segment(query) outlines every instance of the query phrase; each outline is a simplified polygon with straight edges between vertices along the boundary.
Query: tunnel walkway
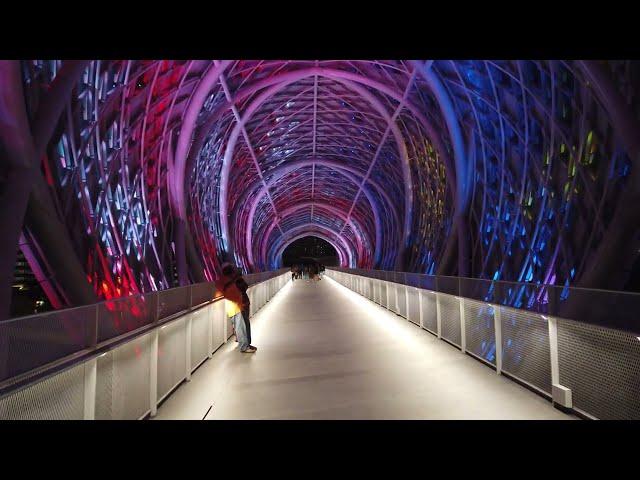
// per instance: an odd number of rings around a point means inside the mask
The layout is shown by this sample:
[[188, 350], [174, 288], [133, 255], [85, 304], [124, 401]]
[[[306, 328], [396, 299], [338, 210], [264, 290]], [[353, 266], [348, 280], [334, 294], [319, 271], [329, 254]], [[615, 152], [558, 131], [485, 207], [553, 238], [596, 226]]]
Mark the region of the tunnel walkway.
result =
[[259, 348], [256, 354], [240, 354], [233, 338], [195, 372], [190, 382], [182, 385], [159, 407], [156, 419], [510, 419], [568, 419], [573, 418], [553, 408], [550, 402], [513, 382], [411, 323], [325, 277], [317, 283], [300, 280], [288, 284], [252, 319], [253, 343]]

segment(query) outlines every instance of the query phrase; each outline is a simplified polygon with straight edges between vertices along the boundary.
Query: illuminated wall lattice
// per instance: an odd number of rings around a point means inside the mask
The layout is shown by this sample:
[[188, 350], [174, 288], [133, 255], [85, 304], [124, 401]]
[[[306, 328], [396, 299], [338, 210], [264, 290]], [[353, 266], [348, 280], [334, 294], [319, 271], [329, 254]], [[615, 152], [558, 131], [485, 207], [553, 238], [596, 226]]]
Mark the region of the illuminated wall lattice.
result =
[[[248, 271], [277, 268], [282, 250], [295, 239], [312, 234], [331, 242], [345, 266], [466, 275], [485, 278], [570, 285], [578, 281], [607, 232], [612, 213], [631, 170], [631, 154], [616, 134], [616, 127], [578, 62], [548, 61], [436, 61], [431, 62], [371, 61], [89, 61], [49, 145], [43, 169], [94, 290], [102, 298], [167, 288], [181, 282], [215, 278], [220, 262], [231, 258]], [[64, 61], [24, 61], [23, 66], [28, 109], [33, 113]], [[615, 79], [616, 88], [634, 110], [638, 92], [625, 80]], [[630, 62], [605, 64], [608, 73], [629, 72]]]

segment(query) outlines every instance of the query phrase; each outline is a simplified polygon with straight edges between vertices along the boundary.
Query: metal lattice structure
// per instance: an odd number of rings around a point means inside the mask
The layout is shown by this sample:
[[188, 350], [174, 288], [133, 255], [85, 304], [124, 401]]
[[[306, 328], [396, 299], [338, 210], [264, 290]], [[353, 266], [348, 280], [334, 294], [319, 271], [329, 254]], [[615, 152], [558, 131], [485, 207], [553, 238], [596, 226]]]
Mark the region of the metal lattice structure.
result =
[[[54, 210], [61, 219], [96, 296], [110, 298], [215, 278], [221, 261], [233, 260], [250, 272], [279, 267], [283, 248], [297, 239], [312, 234], [333, 244], [344, 267], [388, 269], [562, 285], [609, 285], [610, 273], [589, 267], [616, 262], [611, 245], [623, 238], [630, 242], [636, 233], [611, 226], [629, 218], [625, 205], [636, 194], [635, 159], [640, 150], [635, 133], [639, 91], [634, 81], [636, 62], [522, 61], [274, 61], [86, 61], [46, 145], [40, 169], [49, 186]], [[27, 114], [33, 119], [67, 61], [22, 61], [22, 68]], [[44, 282], [52, 276], [37, 238], [26, 227], [24, 245]], [[53, 282], [48, 296], [57, 298], [57, 305], [69, 304], [65, 291], [73, 287]], [[632, 263], [637, 248], [628, 247], [624, 261]]]

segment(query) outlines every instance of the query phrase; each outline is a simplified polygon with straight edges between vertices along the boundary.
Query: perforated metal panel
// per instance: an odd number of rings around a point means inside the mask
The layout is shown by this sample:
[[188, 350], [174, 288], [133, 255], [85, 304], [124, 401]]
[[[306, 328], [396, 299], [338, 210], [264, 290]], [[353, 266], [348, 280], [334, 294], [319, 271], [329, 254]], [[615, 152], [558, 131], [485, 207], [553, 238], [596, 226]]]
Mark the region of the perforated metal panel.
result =
[[366, 288], [366, 295], [368, 299], [373, 300], [373, 289], [374, 283], [372, 279], [367, 279]]
[[422, 327], [437, 335], [437, 319], [436, 296], [435, 292], [420, 290], [420, 294], [422, 297]]
[[0, 420], [78, 420], [84, 418], [84, 384], [85, 372], [84, 365], [78, 365], [26, 388], [12, 393], [0, 400]]
[[265, 305], [267, 297], [266, 286], [265, 284], [259, 284], [257, 287], [260, 296], [259, 307], [261, 308]]
[[551, 375], [548, 324], [540, 315], [504, 307], [500, 307], [503, 355], [502, 370], [536, 387], [549, 394], [551, 393]]
[[255, 285], [252, 289], [253, 298], [252, 301], [253, 313], [257, 312], [260, 308], [261, 307], [260, 303], [261, 299], [259, 288]]
[[96, 304], [98, 319], [98, 342], [102, 342], [152, 323], [156, 318], [157, 314], [161, 314], [165, 317], [177, 311], [173, 307], [182, 308], [166, 302], [186, 296], [187, 305], [190, 292], [187, 286], [174, 293], [172, 288], [165, 291], [112, 299]]
[[165, 395], [186, 377], [186, 360], [185, 345], [186, 326], [185, 318], [182, 318], [160, 328], [158, 340], [158, 400], [162, 399]]
[[441, 337], [460, 347], [461, 341], [460, 316], [459, 300], [454, 296], [438, 293], [438, 300], [440, 305], [441, 325]]
[[2, 361], [0, 368], [0, 380], [7, 379], [80, 351], [87, 347], [91, 342], [91, 325], [95, 326], [96, 316], [96, 307], [57, 311], [0, 322], [0, 357]]
[[158, 318], [165, 318], [182, 311], [186, 310], [190, 305], [191, 293], [189, 285], [188, 286], [159, 291], [159, 305]]
[[464, 299], [463, 305], [465, 316], [465, 328], [466, 350], [494, 365], [496, 361], [495, 328], [493, 306], [483, 302], [468, 299]]
[[388, 290], [388, 283], [385, 281], [380, 281], [380, 305], [387, 307], [388, 303], [387, 301], [388, 297], [387, 288]]
[[396, 284], [392, 282], [387, 282], [387, 308], [393, 312], [397, 313], [396, 292]]
[[254, 295], [255, 295], [254, 299], [255, 312], [256, 312], [261, 308], [262, 304], [262, 289], [258, 287], [260, 286], [255, 286], [254, 289]]
[[232, 320], [232, 317], [228, 317], [226, 313], [226, 306], [225, 304], [224, 311], [225, 311], [224, 316], [224, 321], [226, 322], [227, 326], [227, 333], [229, 339], [233, 334], [234, 328]]
[[571, 389], [574, 407], [586, 412], [600, 419], [623, 420], [640, 419], [640, 340], [634, 335], [620, 331], [558, 318], [558, 347], [560, 384]]
[[213, 324], [213, 343], [213, 350], [216, 350], [219, 346], [223, 344], [225, 340], [224, 335], [224, 322], [226, 321], [226, 317], [224, 309], [224, 301], [219, 301], [212, 304], [209, 308], [210, 310], [211, 320]]
[[209, 341], [208, 337], [209, 331], [208, 323], [209, 324], [208, 309], [201, 309], [192, 313], [191, 340], [191, 368], [193, 369], [201, 363], [208, 355], [208, 346]]
[[150, 350], [151, 334], [147, 334], [122, 345], [102, 356], [97, 359], [96, 404], [95, 419], [134, 420], [141, 418], [150, 408], [149, 382], [150, 374]]
[[408, 306], [407, 316], [408, 320], [414, 323], [419, 325], [420, 321], [420, 310], [418, 289], [414, 287], [406, 287], [407, 300]]
[[252, 315], [257, 311], [256, 306], [255, 291], [254, 287], [252, 287], [247, 290], [247, 294], [249, 298], [250, 302], [250, 316], [254, 316]]
[[403, 285], [397, 284], [396, 287], [397, 301], [396, 312], [400, 315], [406, 318], [407, 316], [407, 307], [406, 300], [407, 302], [406, 294], [407, 296], [406, 287]]

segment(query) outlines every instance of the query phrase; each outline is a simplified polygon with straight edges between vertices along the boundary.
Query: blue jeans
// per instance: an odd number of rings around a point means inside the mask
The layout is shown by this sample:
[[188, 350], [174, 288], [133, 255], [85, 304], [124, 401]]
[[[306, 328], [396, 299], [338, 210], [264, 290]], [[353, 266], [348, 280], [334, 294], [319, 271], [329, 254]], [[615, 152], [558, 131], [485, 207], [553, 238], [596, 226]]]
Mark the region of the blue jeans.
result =
[[236, 337], [240, 345], [240, 350], [244, 351], [248, 348], [250, 344], [248, 339], [247, 334], [246, 328], [243, 316], [241, 312], [240, 312], [233, 317], [232, 318], [232, 322], [234, 326]]

